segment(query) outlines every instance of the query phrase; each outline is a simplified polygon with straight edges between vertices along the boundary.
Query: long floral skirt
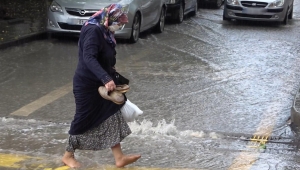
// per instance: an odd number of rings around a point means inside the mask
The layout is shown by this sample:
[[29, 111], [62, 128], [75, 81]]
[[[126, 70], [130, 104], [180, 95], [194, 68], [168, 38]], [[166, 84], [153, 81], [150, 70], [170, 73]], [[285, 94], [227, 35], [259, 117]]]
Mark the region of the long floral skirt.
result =
[[78, 135], [70, 135], [69, 137], [68, 144], [66, 148], [66, 151], [71, 152], [75, 152], [76, 149], [83, 150], [101, 150], [105, 149], [110, 148], [121, 142], [124, 138], [130, 134], [131, 134], [131, 131], [127, 123], [124, 119], [120, 112], [118, 110], [118, 112], [111, 116], [97, 127], [93, 128], [82, 134]]

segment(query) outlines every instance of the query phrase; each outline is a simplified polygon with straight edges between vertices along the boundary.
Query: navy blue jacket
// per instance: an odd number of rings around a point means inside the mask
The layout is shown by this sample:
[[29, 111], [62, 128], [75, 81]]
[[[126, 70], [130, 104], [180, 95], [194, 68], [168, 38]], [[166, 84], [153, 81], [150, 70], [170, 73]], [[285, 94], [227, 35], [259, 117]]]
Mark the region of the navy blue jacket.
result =
[[75, 99], [76, 108], [76, 112], [69, 131], [69, 135], [76, 135], [81, 134], [94, 127], [98, 126], [105, 120], [109, 117], [117, 112], [123, 105], [118, 105], [112, 102], [101, 97], [98, 91], [98, 87], [103, 85], [112, 80], [114, 80], [114, 76], [115, 71], [114, 67], [116, 63], [116, 52], [114, 47], [104, 39], [103, 32], [97, 25], [90, 25], [83, 26], [80, 34], [79, 43], [78, 41], [79, 51], [78, 55], [79, 57], [78, 63], [73, 80], [73, 91]]

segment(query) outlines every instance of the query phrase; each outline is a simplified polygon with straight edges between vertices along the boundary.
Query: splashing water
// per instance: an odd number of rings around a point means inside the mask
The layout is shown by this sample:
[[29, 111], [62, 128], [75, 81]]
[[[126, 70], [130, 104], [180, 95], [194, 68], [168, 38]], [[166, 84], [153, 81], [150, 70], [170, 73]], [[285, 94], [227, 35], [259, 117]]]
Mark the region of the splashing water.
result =
[[221, 138], [221, 135], [218, 134], [214, 132], [207, 134], [205, 132], [201, 131], [195, 131], [191, 130], [179, 131], [175, 125], [175, 121], [174, 119], [169, 123], [167, 123], [165, 119], [159, 121], [155, 127], [152, 122], [144, 119], [142, 122], [138, 123], [137, 121], [131, 122], [129, 124], [133, 134], [136, 135], [151, 135], [155, 134], [162, 135], [168, 137], [175, 137], [180, 138], [193, 137], [200, 138], [209, 137], [214, 139]]

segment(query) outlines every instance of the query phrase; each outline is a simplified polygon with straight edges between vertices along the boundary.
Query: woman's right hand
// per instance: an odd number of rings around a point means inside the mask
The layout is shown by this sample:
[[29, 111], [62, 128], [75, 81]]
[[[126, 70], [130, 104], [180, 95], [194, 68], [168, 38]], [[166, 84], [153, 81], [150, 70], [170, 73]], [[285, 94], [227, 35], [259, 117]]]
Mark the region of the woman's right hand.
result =
[[109, 91], [113, 91], [116, 87], [116, 86], [113, 80], [109, 81], [109, 82], [105, 84], [106, 89]]

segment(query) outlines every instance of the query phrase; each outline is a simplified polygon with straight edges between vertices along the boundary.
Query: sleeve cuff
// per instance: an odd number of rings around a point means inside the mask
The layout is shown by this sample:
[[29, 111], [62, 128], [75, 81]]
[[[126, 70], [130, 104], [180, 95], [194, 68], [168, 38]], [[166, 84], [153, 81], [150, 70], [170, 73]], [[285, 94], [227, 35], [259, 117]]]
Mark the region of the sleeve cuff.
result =
[[110, 76], [106, 75], [102, 77], [101, 76], [101, 80], [104, 85], [110, 81], [113, 80]]

